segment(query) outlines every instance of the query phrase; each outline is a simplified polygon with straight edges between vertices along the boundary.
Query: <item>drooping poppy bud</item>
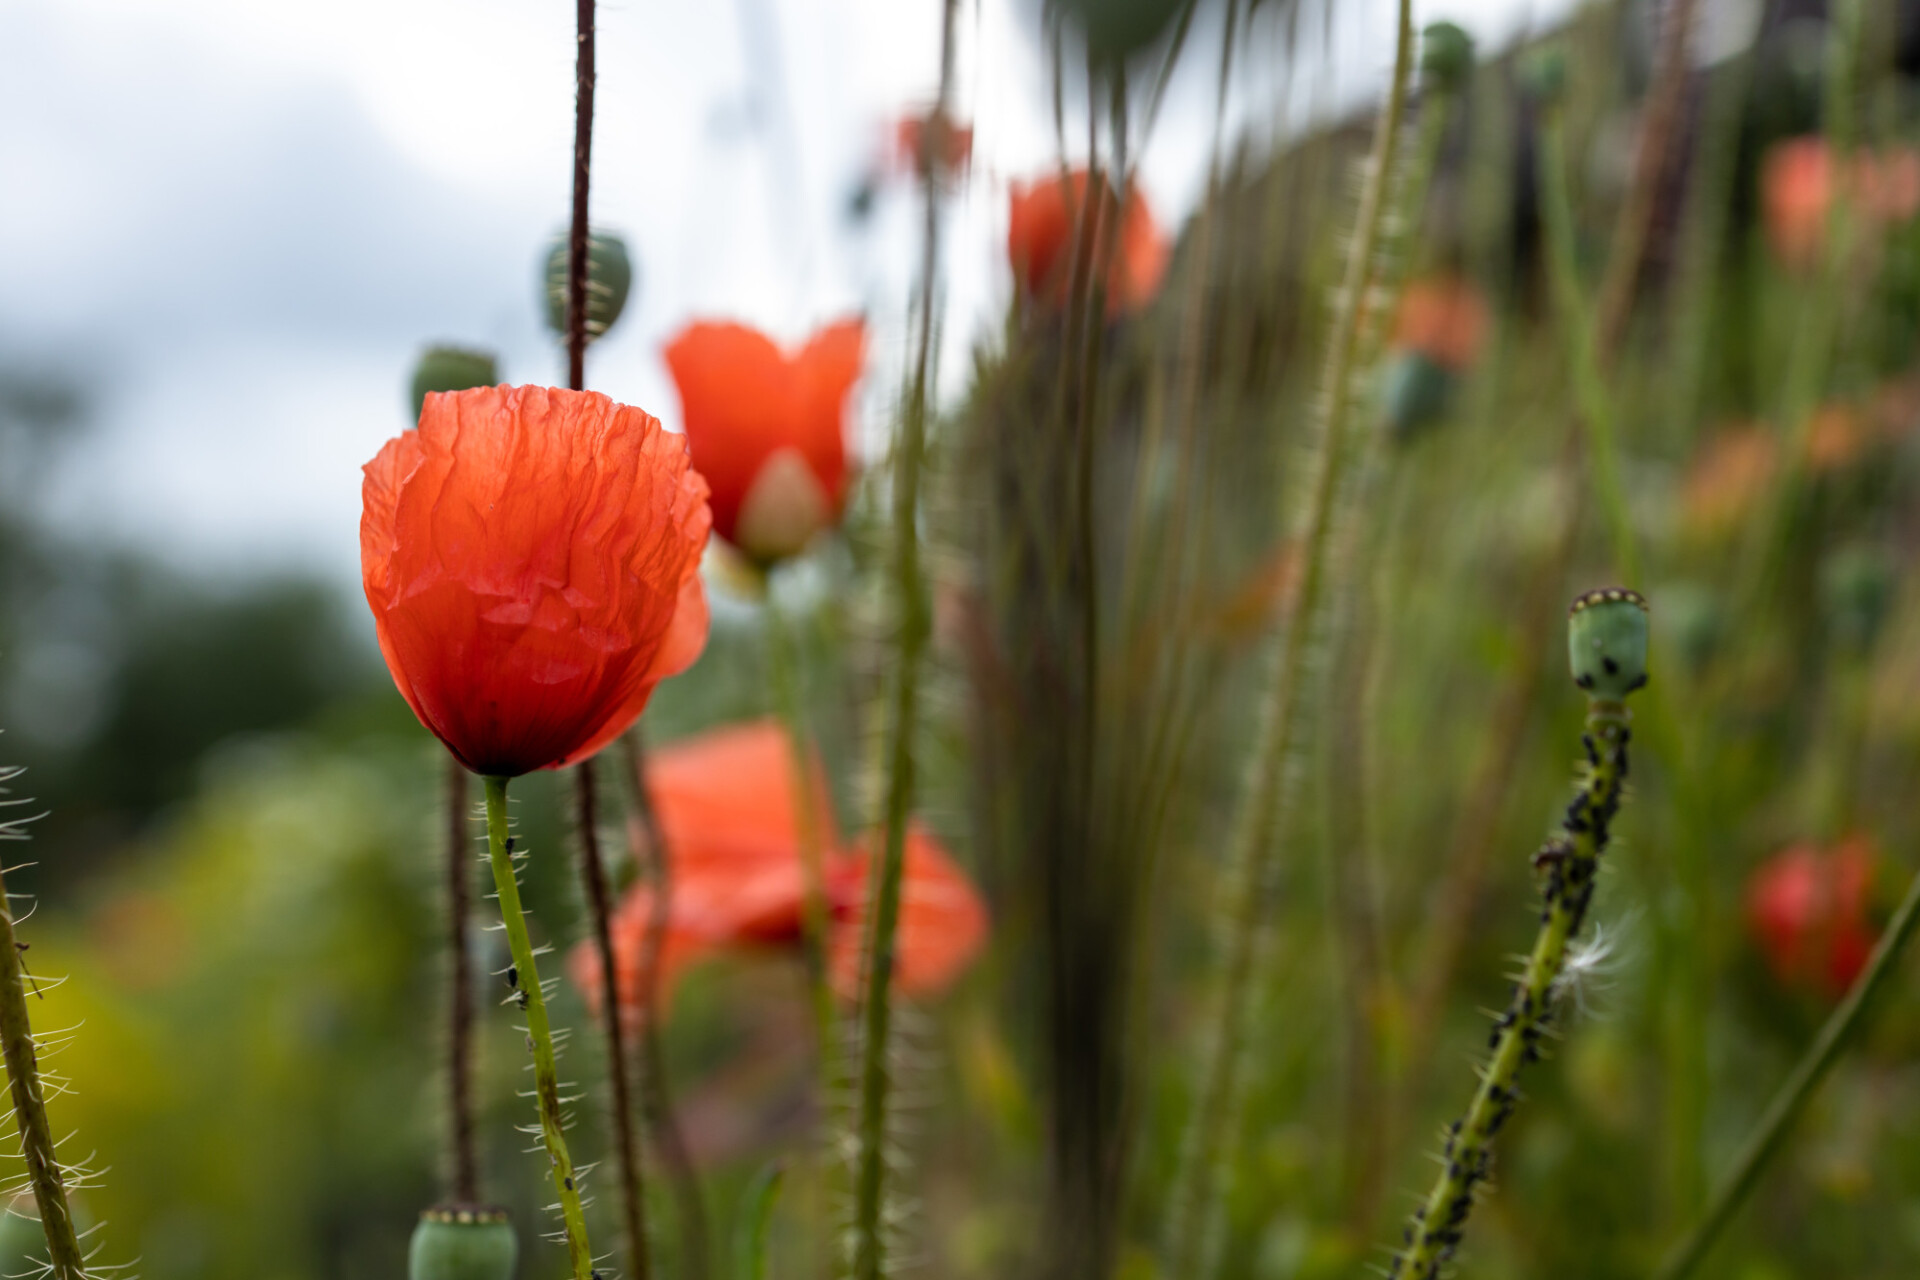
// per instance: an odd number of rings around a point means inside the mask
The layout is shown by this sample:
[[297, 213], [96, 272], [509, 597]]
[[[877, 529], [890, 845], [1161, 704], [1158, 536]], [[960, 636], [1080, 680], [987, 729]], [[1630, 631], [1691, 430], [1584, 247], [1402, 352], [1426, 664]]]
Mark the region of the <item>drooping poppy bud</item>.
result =
[[693, 463], [710, 485], [715, 533], [762, 565], [798, 554], [820, 530], [838, 524], [847, 497], [846, 401], [861, 372], [865, 337], [863, 321], [848, 320], [825, 327], [797, 352], [785, 353], [764, 333], [736, 323], [698, 322], [685, 327], [665, 349], [665, 358], [681, 396], [685, 431]]
[[1082, 34], [1089, 54], [1096, 64], [1111, 68], [1154, 45], [1169, 30], [1173, 20], [1190, 0], [1053, 0], [1057, 7]]
[[410, 385], [413, 419], [418, 421], [427, 393], [454, 391], [493, 385], [498, 382], [496, 359], [491, 352], [448, 345], [434, 345], [424, 351], [415, 366]]
[[1889, 613], [1898, 579], [1897, 567], [1885, 549], [1868, 543], [1840, 548], [1825, 558], [1820, 568], [1820, 593], [1826, 619], [1837, 642], [1858, 655], [1870, 651]]
[[1832, 999], [1844, 994], [1866, 966], [1877, 936], [1868, 914], [1876, 852], [1868, 838], [1857, 834], [1826, 850], [1810, 843], [1793, 844], [1757, 868], [1747, 887], [1748, 924], [1775, 979], [1787, 985], [1816, 988]]
[[400, 691], [421, 721], [466, 767], [482, 775], [508, 777], [574, 763], [592, 754], [634, 723], [658, 682], [691, 666], [704, 645], [709, 616], [697, 569], [710, 524], [704, 482], [690, 467], [684, 442], [647, 414], [594, 393], [531, 387], [489, 387], [427, 396], [418, 430], [394, 438], [365, 468], [361, 538], [363, 580], [382, 652]]
[[1437, 21], [1426, 26], [1422, 32], [1420, 60], [1423, 83], [1439, 92], [1456, 93], [1465, 87], [1474, 67], [1474, 43], [1471, 36], [1458, 24], [1448, 21]]
[[[1090, 262], [1104, 284], [1109, 319], [1141, 309], [1157, 292], [1169, 262], [1170, 248], [1139, 191], [1131, 190], [1116, 216], [1117, 200], [1107, 182], [1092, 184], [1087, 170], [1074, 170], [1064, 181], [1056, 174], [1030, 184], [1015, 184], [1011, 191], [1007, 254], [1019, 292], [1058, 310], [1069, 301], [1077, 227], [1090, 223], [1095, 227]], [[1114, 245], [1110, 228], [1116, 220], [1120, 223], [1118, 245]], [[1089, 207], [1088, 200], [1097, 195], [1100, 207]]]
[[939, 179], [948, 180], [963, 172], [970, 165], [973, 137], [973, 127], [959, 124], [949, 115], [934, 109], [902, 117], [896, 124], [892, 162], [898, 171], [910, 175], [929, 172]]
[[1570, 666], [1574, 682], [1595, 698], [1619, 702], [1647, 682], [1648, 613], [1646, 601], [1639, 593], [1627, 588], [1611, 587], [1589, 591], [1576, 598], [1570, 610], [1568, 635]]
[[[589, 342], [605, 334], [620, 318], [633, 286], [634, 268], [623, 240], [615, 234], [595, 231], [590, 234], [588, 244], [588, 274], [586, 296], [586, 332]], [[564, 338], [567, 332], [568, 282], [571, 249], [569, 236], [561, 235], [551, 241], [543, 275], [546, 320], [551, 330]]]
[[513, 1280], [518, 1255], [517, 1236], [505, 1209], [462, 1207], [423, 1210], [409, 1246], [409, 1280]]

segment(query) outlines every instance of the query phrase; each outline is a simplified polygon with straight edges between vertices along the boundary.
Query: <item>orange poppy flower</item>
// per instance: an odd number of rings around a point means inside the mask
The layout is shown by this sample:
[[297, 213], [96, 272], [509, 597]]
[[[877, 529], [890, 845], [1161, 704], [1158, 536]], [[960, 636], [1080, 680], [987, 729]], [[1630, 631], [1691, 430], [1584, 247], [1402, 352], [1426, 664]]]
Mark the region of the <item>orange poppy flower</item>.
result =
[[[665, 994], [686, 965], [719, 953], [755, 949], [798, 950], [804, 932], [805, 886], [799, 805], [792, 751], [783, 728], [770, 720], [716, 730], [654, 751], [648, 758], [648, 788], [669, 854], [670, 899], [661, 949], [659, 984]], [[929, 834], [914, 826], [906, 845], [895, 976], [900, 992], [929, 995], [950, 985], [979, 953], [987, 928], [985, 909], [976, 890]], [[822, 851], [822, 884], [830, 921], [828, 948], [834, 983], [844, 996], [855, 995], [870, 864], [866, 853], [844, 850], [832, 818], [824, 777], [816, 767], [812, 785]], [[639, 961], [655, 903], [649, 887], [640, 884], [622, 900], [611, 929], [622, 1022], [636, 1026], [642, 1004]], [[573, 949], [569, 970], [596, 1009], [602, 1000], [599, 958], [590, 941]]]
[[[1056, 175], [1028, 184], [1013, 184], [1010, 200], [1008, 256], [1019, 291], [1057, 308], [1065, 305], [1069, 292], [1076, 217], [1086, 216], [1090, 178], [1087, 170], [1077, 169], [1064, 182]], [[1118, 249], [1109, 249], [1106, 228], [1113, 220], [1114, 195], [1104, 180], [1100, 185], [1103, 206], [1093, 214], [1098, 218], [1094, 247], [1095, 269], [1106, 269], [1106, 307], [1109, 318], [1140, 309], [1156, 294], [1168, 265], [1171, 250], [1138, 189], [1129, 190], [1121, 216]]]
[[651, 416], [598, 394], [533, 387], [488, 387], [426, 396], [418, 430], [393, 438], [363, 470], [362, 577], [383, 655], [401, 693], [421, 720], [469, 770], [505, 778], [590, 757], [634, 722], [658, 682], [691, 666], [705, 644], [709, 614], [697, 569], [710, 524], [704, 483], [689, 465], [685, 445]]
[[735, 323], [698, 322], [685, 327], [664, 351], [681, 398], [685, 430], [694, 465], [710, 484], [714, 532], [762, 564], [796, 554], [821, 529], [837, 523], [844, 505], [849, 471], [845, 443], [845, 402], [862, 369], [865, 324], [857, 318], [827, 326], [791, 356], [761, 332]]
[[949, 178], [964, 171], [970, 163], [973, 138], [973, 127], [959, 124], [936, 109], [902, 117], [895, 125], [894, 164], [901, 173], [916, 174], [928, 169], [939, 176]]
[[1477, 288], [1469, 281], [1456, 276], [1439, 276], [1409, 282], [1401, 294], [1389, 345], [1395, 349], [1417, 351], [1445, 368], [1459, 373], [1471, 367], [1477, 358], [1488, 324], [1487, 308]]
[[1920, 155], [1909, 149], [1896, 149], [1877, 155], [1863, 150], [1855, 155], [1851, 164], [1837, 168], [1824, 138], [1806, 135], [1777, 142], [1764, 158], [1761, 177], [1764, 223], [1770, 247], [1783, 263], [1799, 269], [1817, 264], [1826, 236], [1828, 213], [1838, 189], [1842, 188], [1856, 200], [1858, 213], [1869, 230], [1909, 220], [1920, 213]]
[[1747, 920], [1771, 972], [1783, 984], [1816, 987], [1835, 999], [1846, 992], [1867, 964], [1877, 937], [1868, 915], [1875, 856], [1872, 842], [1857, 834], [1826, 850], [1807, 842], [1787, 848], [1764, 863], [1748, 882]]
[[1731, 530], [1744, 518], [1772, 483], [1778, 463], [1778, 447], [1773, 433], [1762, 425], [1726, 427], [1701, 444], [1682, 483], [1682, 506], [1687, 522], [1699, 533], [1716, 537]]

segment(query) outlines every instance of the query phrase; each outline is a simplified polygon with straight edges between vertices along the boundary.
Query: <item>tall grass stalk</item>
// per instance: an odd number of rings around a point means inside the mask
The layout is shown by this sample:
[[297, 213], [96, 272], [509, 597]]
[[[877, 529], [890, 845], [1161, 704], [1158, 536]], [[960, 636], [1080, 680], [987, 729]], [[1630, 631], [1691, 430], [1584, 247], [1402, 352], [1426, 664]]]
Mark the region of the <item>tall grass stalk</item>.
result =
[[1291, 811], [1295, 758], [1303, 742], [1303, 696], [1310, 656], [1331, 589], [1328, 557], [1336, 505], [1351, 450], [1346, 435], [1364, 323], [1372, 287], [1409, 84], [1414, 45], [1410, 0], [1401, 0], [1391, 86], [1375, 132], [1323, 377], [1324, 414], [1305, 524], [1304, 558], [1299, 588], [1279, 643], [1254, 757], [1236, 819], [1223, 916], [1225, 947], [1216, 1006], [1183, 1161], [1172, 1196], [1167, 1274], [1183, 1279], [1198, 1278], [1217, 1206], [1215, 1187], [1230, 1156], [1240, 1102], [1245, 1034], [1256, 987], [1257, 959], [1265, 931], [1279, 831]]
[[[934, 147], [923, 149], [920, 174], [924, 195], [923, 237], [914, 361], [894, 459], [892, 583], [897, 611], [897, 647], [887, 737], [884, 843], [874, 877], [871, 946], [866, 962], [862, 1006], [851, 1273], [855, 1280], [877, 1280], [887, 1272], [884, 1225], [891, 993], [906, 836], [915, 790], [915, 742], [919, 713], [919, 676], [931, 628], [919, 543], [919, 496], [929, 413], [931, 362], [938, 266], [940, 192]], [[957, 0], [943, 0], [939, 83], [932, 120], [949, 119], [954, 75]]]
[[[34, 1038], [26, 1001], [27, 987], [12, 902], [15, 896], [6, 890], [4, 869], [0, 869], [0, 1048], [9, 1081], [12, 1107], [26, 1172], [25, 1183], [32, 1190], [49, 1253], [45, 1275], [50, 1280], [86, 1280], [87, 1260], [77, 1234], [68, 1195], [68, 1179], [57, 1154], [46, 1110], [44, 1082], [39, 1063], [40, 1042]], [[28, 819], [0, 819], [0, 843], [26, 840]], [[19, 766], [0, 767], [0, 785], [15, 779], [24, 771]], [[0, 803], [9, 806], [24, 802], [10, 799]]]

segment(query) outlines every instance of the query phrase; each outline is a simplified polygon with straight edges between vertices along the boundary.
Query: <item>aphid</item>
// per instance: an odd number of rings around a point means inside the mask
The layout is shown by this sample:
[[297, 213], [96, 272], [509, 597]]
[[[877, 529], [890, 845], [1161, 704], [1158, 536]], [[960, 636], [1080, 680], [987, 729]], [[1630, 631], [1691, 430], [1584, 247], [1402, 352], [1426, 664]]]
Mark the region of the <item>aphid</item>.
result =
[[520, 1010], [524, 1010], [528, 1008], [529, 1000], [528, 992], [522, 988], [516, 991], [516, 1000], [517, 1006]]
[[518, 972], [516, 964], [509, 964], [505, 972], [506, 984], [511, 988], [518, 988]]

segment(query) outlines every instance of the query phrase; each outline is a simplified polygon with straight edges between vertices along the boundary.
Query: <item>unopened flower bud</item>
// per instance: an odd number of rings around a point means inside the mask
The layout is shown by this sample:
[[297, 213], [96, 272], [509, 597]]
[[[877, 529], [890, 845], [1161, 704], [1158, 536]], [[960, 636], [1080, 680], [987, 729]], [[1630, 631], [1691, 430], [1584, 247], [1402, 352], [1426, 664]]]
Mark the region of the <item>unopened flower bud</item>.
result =
[[[633, 281], [633, 268], [623, 239], [607, 232], [594, 232], [589, 236], [586, 296], [586, 334], [589, 342], [601, 336], [617, 322], [628, 299]], [[551, 329], [564, 338], [567, 331], [570, 238], [562, 234], [551, 243], [544, 275], [547, 320]]]
[[417, 422], [427, 393], [464, 390], [476, 387], [498, 385], [496, 358], [491, 352], [445, 345], [435, 345], [424, 350], [414, 368], [410, 390], [414, 418]]
[[1631, 588], [1611, 587], [1585, 592], [1572, 603], [1568, 630], [1570, 667], [1574, 682], [1596, 699], [1617, 702], [1647, 683], [1648, 615], [1646, 600]]
[[505, 1209], [461, 1206], [423, 1210], [411, 1240], [409, 1252], [409, 1280], [513, 1280], [517, 1258], [517, 1237]]
[[1474, 45], [1471, 37], [1460, 25], [1447, 21], [1430, 23], [1423, 31], [1421, 46], [1421, 67], [1423, 82], [1436, 91], [1456, 94], [1465, 87], [1474, 67]]
[[1523, 60], [1520, 73], [1522, 84], [1531, 96], [1544, 105], [1557, 103], [1564, 94], [1567, 78], [1567, 61], [1565, 51], [1556, 45], [1535, 50]]

